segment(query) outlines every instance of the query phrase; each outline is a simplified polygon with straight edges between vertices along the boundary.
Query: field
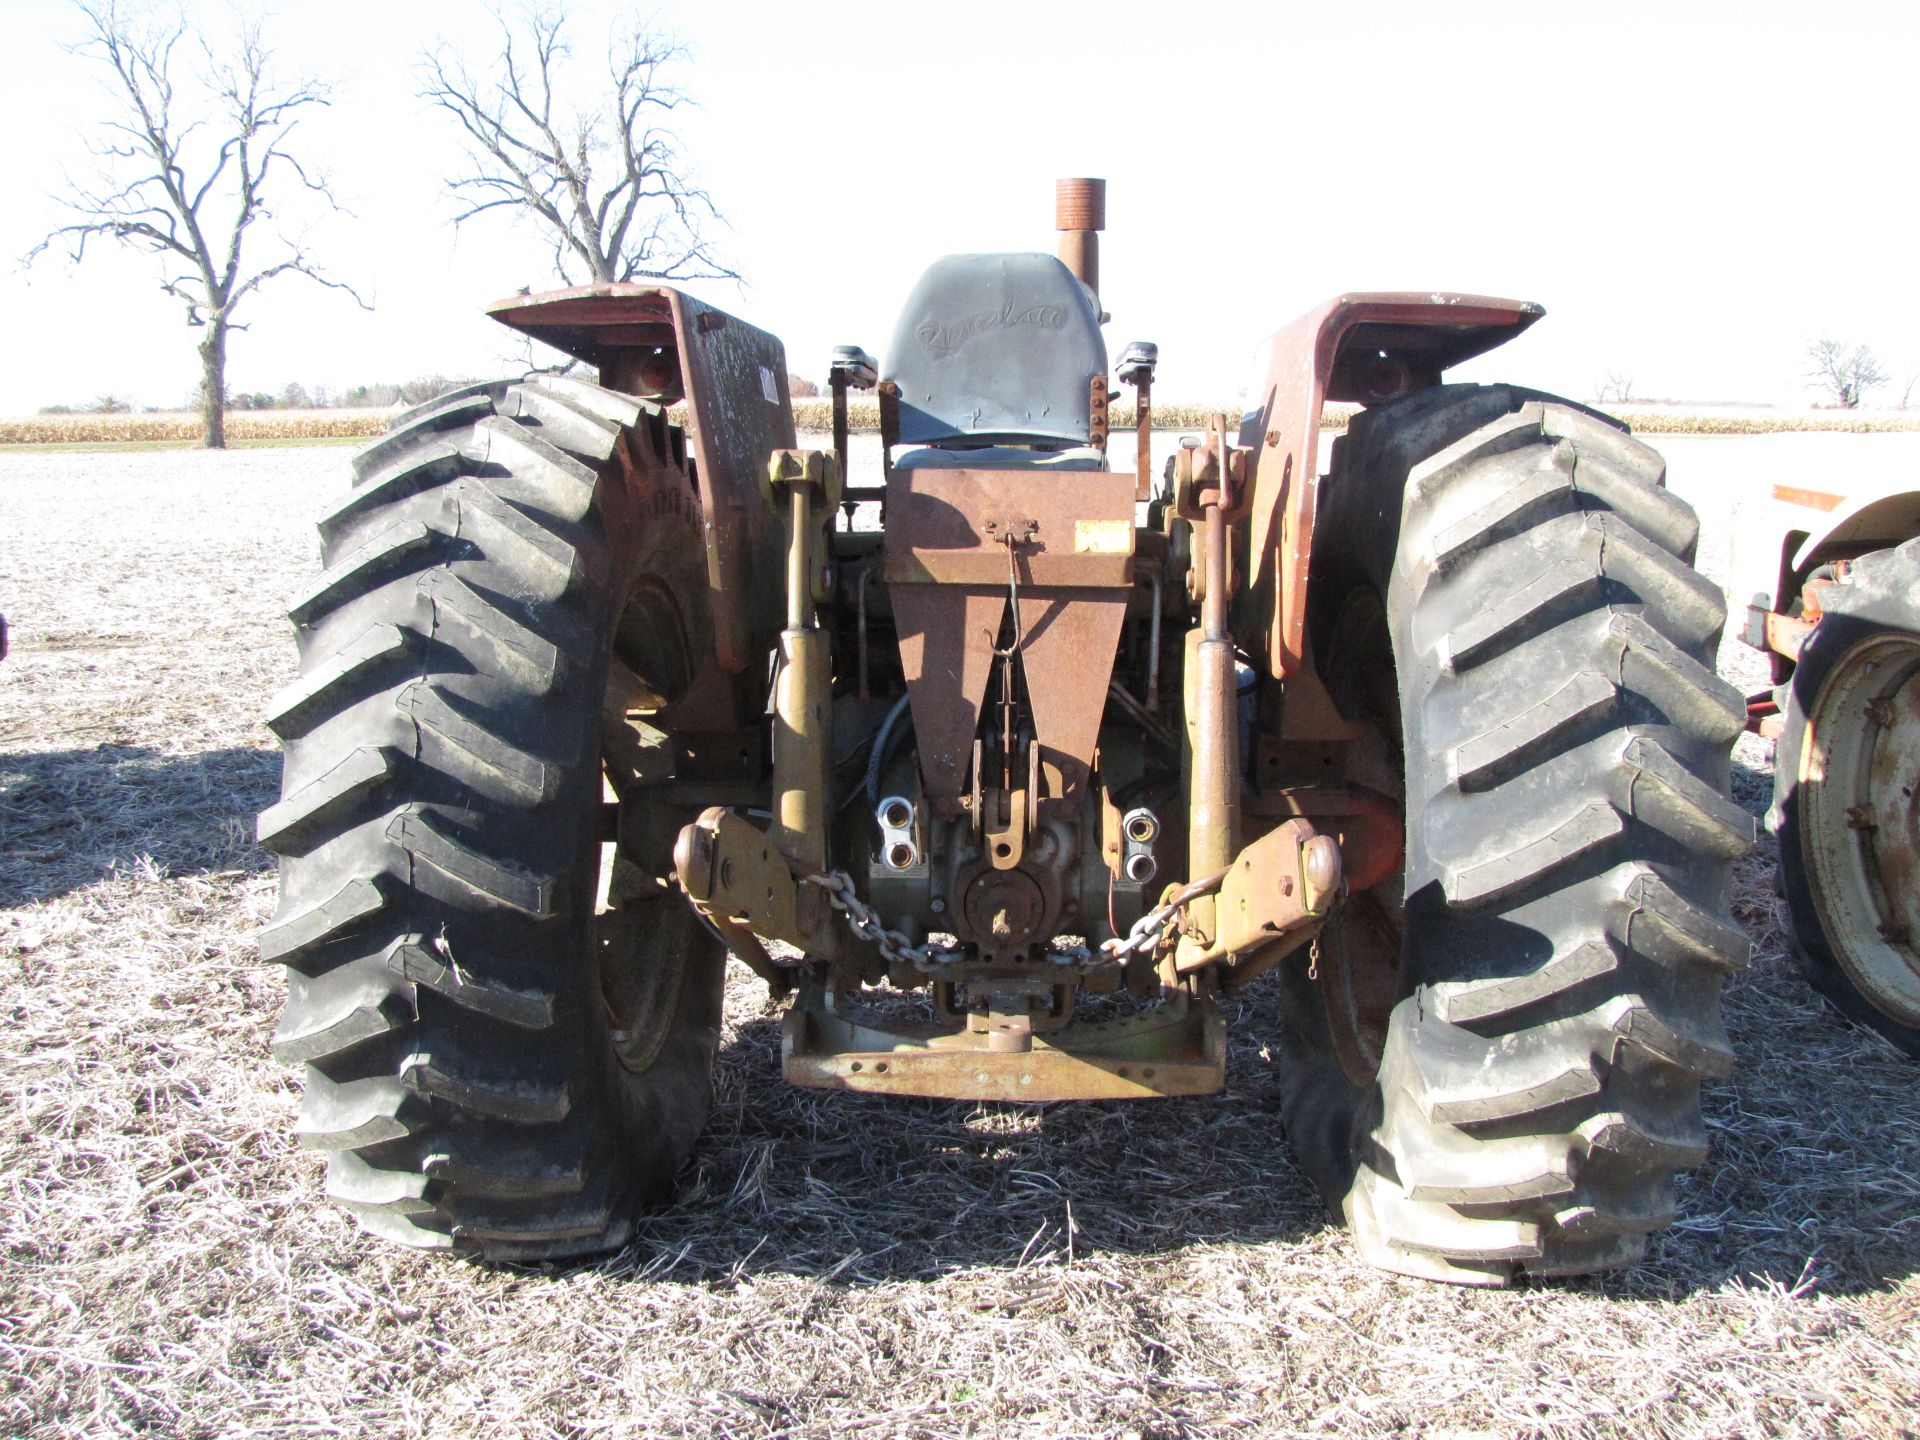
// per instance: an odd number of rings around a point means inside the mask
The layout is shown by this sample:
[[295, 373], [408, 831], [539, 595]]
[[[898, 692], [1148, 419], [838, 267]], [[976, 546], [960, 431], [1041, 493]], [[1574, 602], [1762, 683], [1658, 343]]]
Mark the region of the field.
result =
[[[1920, 1108], [1913, 1065], [1818, 1007], [1784, 958], [1764, 848], [1741, 868], [1735, 905], [1757, 948], [1726, 1002], [1741, 1071], [1706, 1098], [1714, 1155], [1681, 1185], [1681, 1220], [1631, 1272], [1498, 1294], [1439, 1288], [1361, 1268], [1291, 1162], [1274, 1118], [1270, 1014], [1257, 994], [1234, 1019], [1229, 1095], [1199, 1101], [1013, 1109], [792, 1092], [777, 1080], [777, 1019], [743, 971], [731, 983], [716, 1118], [683, 1180], [680, 1206], [648, 1221], [630, 1249], [597, 1265], [490, 1271], [375, 1245], [320, 1200], [320, 1162], [291, 1143], [298, 1079], [266, 1057], [282, 984], [252, 946], [274, 903], [274, 871], [251, 841], [253, 813], [277, 797], [278, 757], [258, 717], [294, 665], [281, 605], [316, 564], [308, 518], [345, 480], [340, 450], [280, 448], [226, 453], [0, 453], [0, 600], [15, 650], [0, 668], [0, 1059], [0, 1432], [8, 1435], [327, 1436], [1132, 1437], [1274, 1436], [1533, 1437], [1916, 1436], [1920, 1424]], [[1733, 487], [1766, 485], [1780, 455], [1766, 436], [1673, 442], [1673, 480], [1706, 517], [1705, 567], [1721, 570]], [[1736, 753], [1737, 797], [1757, 814], [1771, 784], [1765, 747], [1749, 738]], [[1912, 437], [1814, 437], [1830, 465]], [[1724, 658], [1740, 684], [1757, 684], [1757, 660], [1730, 641]]]
[[[1879, 411], [1800, 411], [1737, 407], [1650, 407], [1632, 405], [1608, 407], [1641, 434], [1718, 435], [1806, 432], [1892, 433], [1920, 431], [1920, 413]], [[27, 445], [71, 446], [124, 444], [191, 445], [202, 434], [200, 417], [189, 413], [101, 414], [48, 415], [25, 419], [0, 419], [0, 446]], [[240, 445], [362, 438], [379, 435], [395, 412], [386, 409], [231, 412], [225, 421], [230, 442]], [[1154, 406], [1155, 428], [1203, 430], [1215, 406], [1162, 401]], [[831, 401], [823, 397], [795, 400], [795, 418], [803, 431], [831, 432]], [[850, 422], [856, 430], [878, 431], [878, 401], [857, 393], [850, 397]], [[1117, 398], [1109, 416], [1115, 431], [1133, 428], [1136, 412], [1128, 399]], [[1357, 407], [1329, 404], [1324, 417], [1330, 428], [1340, 428]]]

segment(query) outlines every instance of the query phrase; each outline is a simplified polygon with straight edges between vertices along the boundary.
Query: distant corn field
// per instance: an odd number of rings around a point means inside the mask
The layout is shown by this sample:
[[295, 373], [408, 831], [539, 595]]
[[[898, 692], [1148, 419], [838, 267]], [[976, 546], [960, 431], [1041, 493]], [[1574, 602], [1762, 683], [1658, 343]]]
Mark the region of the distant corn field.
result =
[[[1241, 411], [1238, 402], [1212, 405], [1155, 401], [1152, 412], [1153, 428], [1200, 431], [1206, 427], [1212, 414], [1224, 412], [1237, 423]], [[795, 399], [793, 405], [797, 429], [804, 433], [829, 433], [832, 425], [832, 403], [830, 397]], [[853, 430], [870, 432], [879, 430], [878, 400], [868, 393], [849, 396], [849, 423]], [[1134, 405], [1117, 401], [1109, 409], [1109, 427], [1114, 433], [1133, 428], [1137, 420]], [[1358, 407], [1351, 405], [1327, 405], [1324, 414], [1326, 424], [1341, 429]]]
[[[203, 419], [198, 413], [100, 414], [45, 415], [22, 419], [0, 420], [0, 444], [48, 444], [65, 445], [126, 442], [198, 442], [203, 436]], [[396, 412], [386, 409], [334, 409], [302, 411], [229, 411], [225, 423], [228, 439], [240, 441], [353, 438], [379, 436]]]
[[[1797, 432], [1889, 433], [1920, 431], [1920, 412], [1872, 413], [1837, 411], [1811, 415], [1795, 411], [1736, 413], [1619, 407], [1610, 412], [1642, 435], [1728, 435]], [[202, 436], [202, 419], [195, 413], [43, 415], [24, 419], [0, 419], [0, 445], [73, 445], [125, 443], [196, 443]], [[399, 411], [383, 408], [292, 411], [237, 411], [226, 416], [227, 438], [239, 442], [370, 438], [380, 435]], [[1219, 409], [1237, 418], [1238, 405], [1212, 406], [1172, 402], [1154, 404], [1155, 429], [1201, 431]], [[833, 418], [830, 398], [800, 398], [792, 402], [797, 429], [804, 434], [829, 434]], [[878, 403], [871, 395], [854, 395], [849, 400], [849, 423], [854, 431], [873, 432], [879, 428]], [[1324, 408], [1324, 423], [1329, 429], [1342, 430], [1359, 407], [1335, 403]], [[1135, 413], [1132, 404], [1115, 403], [1110, 410], [1110, 427], [1116, 434], [1134, 427]], [[675, 419], [686, 420], [677, 406]]]
[[1793, 412], [1720, 413], [1600, 407], [1624, 422], [1637, 434], [1739, 435], [1796, 432], [1861, 433], [1896, 433], [1920, 431], [1920, 412], [1887, 413], [1883, 412], [1833, 411], [1816, 415]]

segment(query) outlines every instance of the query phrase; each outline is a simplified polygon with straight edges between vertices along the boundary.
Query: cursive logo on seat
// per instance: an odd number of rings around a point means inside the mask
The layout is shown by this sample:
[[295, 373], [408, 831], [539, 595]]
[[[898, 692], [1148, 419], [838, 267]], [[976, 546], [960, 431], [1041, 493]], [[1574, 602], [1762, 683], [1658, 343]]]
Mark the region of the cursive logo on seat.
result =
[[1059, 330], [1066, 324], [1066, 308], [1060, 305], [1042, 304], [1023, 307], [1008, 299], [998, 311], [981, 312], [960, 320], [945, 322], [930, 317], [916, 327], [915, 334], [930, 355], [943, 355], [957, 349], [969, 339], [984, 332], [1022, 325], [1048, 330]]

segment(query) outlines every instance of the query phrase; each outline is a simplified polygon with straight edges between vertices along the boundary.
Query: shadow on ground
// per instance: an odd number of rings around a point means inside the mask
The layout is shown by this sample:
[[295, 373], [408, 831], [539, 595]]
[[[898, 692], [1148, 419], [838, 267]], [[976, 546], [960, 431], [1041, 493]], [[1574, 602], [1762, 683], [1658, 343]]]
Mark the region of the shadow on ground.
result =
[[1051, 1257], [1167, 1253], [1198, 1244], [1296, 1243], [1324, 1229], [1325, 1212], [1283, 1145], [1271, 1070], [1260, 1054], [1264, 1026], [1241, 1023], [1233, 1035], [1228, 1096], [1194, 1099], [1014, 1106], [875, 1097], [797, 1089], [780, 1080], [778, 1021], [764, 1018], [742, 1027], [720, 1057], [720, 1103], [672, 1208], [644, 1220], [635, 1248], [614, 1264], [654, 1278], [703, 1283], [758, 1272], [794, 1274], [852, 1284], [926, 1278], [975, 1267], [1008, 1271]]
[[[749, 1274], [788, 1274], [854, 1285], [929, 1279], [978, 1268], [1017, 1288], [1035, 1260], [1074, 1255], [1176, 1256], [1190, 1248], [1271, 1246], [1282, 1261], [1293, 1246], [1306, 1264], [1333, 1242], [1360, 1268], [1285, 1145], [1277, 1110], [1278, 1017], [1257, 987], [1231, 1018], [1229, 1089], [1223, 1097], [1144, 1103], [1063, 1104], [1025, 1109], [796, 1090], [779, 1080], [778, 1021], [759, 1019], [740, 1028], [720, 1058], [720, 1102], [672, 1208], [646, 1218], [632, 1248], [607, 1264], [615, 1274], [680, 1283], [727, 1284]], [[1708, 1089], [1704, 1108], [1712, 1155], [1677, 1183], [1677, 1220], [1638, 1267], [1597, 1277], [1528, 1284], [1625, 1300], [1670, 1301], [1738, 1286], [1812, 1287], [1827, 1295], [1885, 1292], [1920, 1273], [1920, 1112], [1913, 1103], [1916, 1068], [1875, 1037], [1851, 1027], [1822, 1007], [1776, 948], [1730, 987], [1725, 1011], [1742, 1069]]]
[[273, 859], [253, 843], [254, 815], [277, 798], [281, 760], [276, 752], [236, 747], [174, 756], [141, 746], [102, 745], [89, 748], [0, 755], [0, 907], [49, 900], [148, 861], [161, 872], [174, 875], [269, 868]]

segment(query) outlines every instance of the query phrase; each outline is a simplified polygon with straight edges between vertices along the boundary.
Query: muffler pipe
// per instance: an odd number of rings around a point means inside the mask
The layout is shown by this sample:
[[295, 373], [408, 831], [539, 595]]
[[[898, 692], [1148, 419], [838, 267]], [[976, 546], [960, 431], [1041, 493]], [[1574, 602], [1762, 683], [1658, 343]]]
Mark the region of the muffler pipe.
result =
[[1055, 182], [1056, 229], [1059, 233], [1058, 254], [1063, 263], [1098, 297], [1099, 291], [1099, 233], [1105, 226], [1105, 180], [1097, 178], [1062, 178]]

